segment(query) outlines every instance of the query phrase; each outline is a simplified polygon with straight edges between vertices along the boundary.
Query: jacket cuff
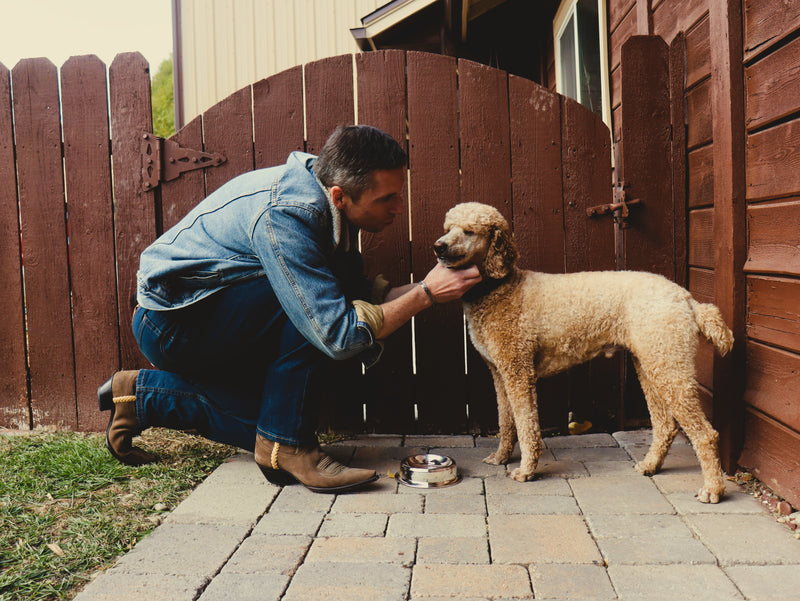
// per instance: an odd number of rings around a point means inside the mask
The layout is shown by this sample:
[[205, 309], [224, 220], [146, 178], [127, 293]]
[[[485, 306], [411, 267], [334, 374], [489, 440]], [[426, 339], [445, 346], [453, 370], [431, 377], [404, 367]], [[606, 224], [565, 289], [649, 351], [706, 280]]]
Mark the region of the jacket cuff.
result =
[[382, 308], [378, 305], [372, 304], [360, 300], [356, 300], [352, 303], [355, 308], [358, 320], [368, 325], [372, 331], [373, 337], [377, 337], [377, 333], [382, 329], [383, 325], [384, 317]]

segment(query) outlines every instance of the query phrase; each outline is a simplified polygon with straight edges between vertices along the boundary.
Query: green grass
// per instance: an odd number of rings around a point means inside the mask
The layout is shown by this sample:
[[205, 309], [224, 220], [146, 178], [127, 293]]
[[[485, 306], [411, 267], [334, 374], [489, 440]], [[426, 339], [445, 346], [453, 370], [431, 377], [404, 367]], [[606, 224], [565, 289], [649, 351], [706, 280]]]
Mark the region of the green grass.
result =
[[71, 599], [81, 590], [96, 571], [108, 567], [151, 530], [216, 467], [234, 452], [232, 448], [182, 433], [153, 429], [143, 434], [141, 446], [162, 457], [159, 463], [133, 468], [119, 463], [105, 450], [104, 435], [71, 433], [40, 433], [0, 436], [0, 593], [0, 601], [22, 600], [35, 601]]

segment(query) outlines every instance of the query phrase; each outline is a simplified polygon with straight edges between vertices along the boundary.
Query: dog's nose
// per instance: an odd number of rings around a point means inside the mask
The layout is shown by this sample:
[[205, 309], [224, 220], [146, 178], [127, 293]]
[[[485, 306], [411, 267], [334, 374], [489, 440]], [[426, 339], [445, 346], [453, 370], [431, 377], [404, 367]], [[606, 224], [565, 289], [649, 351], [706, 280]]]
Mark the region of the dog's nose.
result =
[[444, 253], [448, 250], [448, 245], [440, 240], [437, 240], [434, 244], [434, 251], [438, 257], [442, 257]]

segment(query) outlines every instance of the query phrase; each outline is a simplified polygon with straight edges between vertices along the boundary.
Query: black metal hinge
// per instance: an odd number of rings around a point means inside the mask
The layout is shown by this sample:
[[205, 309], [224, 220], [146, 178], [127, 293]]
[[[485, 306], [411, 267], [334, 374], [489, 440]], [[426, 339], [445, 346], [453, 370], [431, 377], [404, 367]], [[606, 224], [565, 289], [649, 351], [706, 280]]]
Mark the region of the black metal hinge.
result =
[[211, 153], [180, 147], [179, 143], [145, 132], [142, 136], [141, 152], [142, 166], [142, 188], [146, 191], [150, 191], [157, 187], [162, 181], [171, 181], [178, 178], [184, 172], [221, 165], [226, 161], [226, 157], [219, 153]]

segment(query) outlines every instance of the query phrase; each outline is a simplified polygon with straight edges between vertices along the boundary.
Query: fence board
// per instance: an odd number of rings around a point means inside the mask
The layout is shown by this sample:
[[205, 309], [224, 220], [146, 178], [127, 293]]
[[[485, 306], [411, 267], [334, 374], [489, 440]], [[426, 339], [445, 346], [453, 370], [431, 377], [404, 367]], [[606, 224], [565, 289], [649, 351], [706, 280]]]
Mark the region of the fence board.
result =
[[340, 125], [349, 125], [355, 123], [355, 101], [353, 91], [353, 68], [351, 55], [342, 55], [305, 64], [305, 83], [307, 150], [313, 154], [318, 154], [330, 134]]
[[[459, 92], [462, 192], [463, 201], [476, 201], [495, 206], [512, 224], [510, 147], [508, 82], [506, 73], [468, 60], [459, 60]], [[469, 408], [470, 421], [493, 428], [497, 415], [496, 397], [492, 379], [484, 361], [469, 343], [467, 371]]]
[[748, 67], [745, 72], [746, 98], [746, 126], [749, 131], [789, 115], [798, 110], [799, 106], [800, 90], [800, 40], [795, 40], [760, 61]]
[[564, 273], [564, 234], [562, 188], [560, 103], [558, 95], [528, 80], [510, 75], [509, 82], [511, 137], [511, 166], [515, 241], [520, 254], [519, 267], [549, 273]]
[[[205, 176], [203, 170], [196, 170], [183, 173], [179, 178], [168, 182], [161, 182], [161, 224], [156, 233], [160, 234], [172, 227], [205, 197]], [[170, 138], [184, 148], [198, 150], [203, 148], [202, 116], [198, 116]]]
[[228, 181], [239, 175], [254, 169], [253, 147], [252, 100], [251, 87], [245, 87], [234, 93], [215, 105], [203, 114], [203, 134], [205, 151], [220, 153], [228, 159], [224, 163], [211, 169], [204, 170], [206, 182], [206, 195], [210, 194]]
[[[558, 95], [528, 80], [509, 75], [509, 111], [511, 143], [511, 174], [514, 220], [513, 224], [515, 241], [520, 255], [518, 264], [522, 268], [551, 273], [564, 273], [564, 258], [565, 239], [563, 213], [561, 153], [561, 105]], [[566, 404], [562, 401], [568, 397], [566, 375], [562, 374], [537, 383], [538, 404], [541, 429], [557, 428], [563, 432], [567, 422]]]
[[738, 464], [751, 470], [755, 476], [763, 482], [768, 482], [773, 490], [796, 508], [800, 503], [800, 434], [756, 410], [747, 407], [744, 413], [744, 447]]
[[671, 125], [669, 78], [669, 48], [660, 37], [633, 36], [622, 46], [622, 81], [623, 147], [622, 160], [623, 178], [628, 187], [629, 198], [641, 199], [641, 205], [632, 207], [629, 219], [631, 227], [623, 231], [625, 242], [624, 268], [632, 270], [648, 271], [675, 280], [675, 259], [674, 212], [672, 189]]
[[[591, 206], [610, 203], [612, 199], [610, 145], [610, 134], [607, 127], [593, 113], [572, 100], [562, 96], [562, 136], [563, 184], [566, 237], [566, 272], [590, 270], [615, 270], [615, 238], [612, 219], [587, 219], [586, 209]], [[611, 360], [600, 358], [570, 370], [570, 409], [578, 421], [589, 419], [600, 429], [616, 426], [621, 404], [620, 388], [621, 360], [618, 354]]]
[[[304, 68], [306, 109], [307, 151], [317, 155], [330, 135], [338, 125], [349, 125], [355, 123], [355, 104], [353, 84], [353, 67], [351, 54], [324, 59], [307, 64]], [[322, 422], [330, 429], [338, 431], [350, 431], [360, 429], [362, 420], [363, 384], [361, 363], [354, 359], [330, 366], [330, 387], [325, 392], [327, 398], [323, 400]]]
[[794, 199], [788, 202], [762, 204], [749, 206], [747, 210], [748, 256], [743, 269], [747, 272], [758, 272], [800, 276], [800, 230], [797, 225], [800, 221], [800, 199]]
[[34, 425], [58, 425], [70, 428], [76, 428], [74, 359], [71, 323], [60, 124], [57, 68], [47, 59], [24, 59], [13, 70], [14, 119], [16, 139], [25, 287], [31, 402]]
[[747, 276], [747, 335], [751, 338], [796, 352], [800, 352], [800, 291], [800, 280], [784, 278], [753, 276]]
[[146, 61], [139, 52], [118, 54], [109, 69], [110, 102], [115, 208], [114, 217], [117, 264], [118, 307], [121, 347], [121, 364], [124, 369], [146, 368], [149, 364], [138, 349], [130, 327], [132, 310], [132, 305], [135, 301], [136, 277], [140, 254], [156, 237], [155, 192], [142, 190], [141, 165], [141, 145], [143, 132], [152, 132], [149, 67]]
[[[407, 58], [411, 213], [412, 217], [412, 262], [416, 279], [423, 277], [436, 261], [431, 246], [441, 234], [445, 212], [461, 200], [459, 170], [459, 145], [456, 61], [452, 58], [409, 51]], [[463, 406], [467, 395], [464, 361], [463, 314], [458, 302], [425, 310], [415, 318], [416, 364], [415, 397], [419, 416], [418, 429], [424, 432], [441, 432], [452, 431], [456, 423], [465, 421]]]
[[800, 432], [800, 405], [797, 401], [797, 392], [800, 388], [800, 355], [750, 341], [747, 344], [747, 374], [744, 398], [745, 402], [795, 430]]
[[[69, 234], [69, 255], [71, 272], [78, 425], [81, 430], [98, 430], [103, 428], [104, 417], [96, 409], [96, 388], [111, 374], [119, 369], [119, 336], [116, 288], [107, 284], [115, 282], [115, 266], [112, 207], [106, 68], [96, 56], [71, 57], [62, 67], [61, 76], [65, 179], [67, 196]], [[102, 290], [108, 290], [107, 294], [97, 294]]]
[[302, 66], [297, 66], [262, 80], [253, 85], [253, 111], [255, 164], [256, 168], [263, 168], [284, 163], [291, 151], [305, 151], [304, 131]]
[[[366, 372], [364, 385], [366, 409], [367, 430], [386, 432], [413, 432], [413, 413], [412, 380], [413, 376], [411, 322], [409, 322], [387, 339], [382, 361]], [[356, 55], [358, 101], [356, 121], [378, 127], [392, 136], [407, 150], [406, 128], [407, 114], [405, 66], [405, 53], [401, 51], [381, 51]], [[361, 232], [361, 245], [368, 276], [374, 277], [381, 272], [394, 286], [411, 282], [411, 262], [409, 238], [408, 214], [399, 215], [391, 227], [378, 234]], [[407, 200], [408, 191], [406, 186], [402, 193]]]
[[3, 368], [0, 372], [0, 426], [25, 429], [30, 427], [30, 415], [28, 401], [25, 336], [25, 327], [23, 319], [23, 304], [19, 222], [11, 97], [10, 71], [0, 63], [0, 280], [3, 284], [0, 289], [0, 338], [3, 348]]
[[712, 205], [714, 201], [713, 158], [713, 145], [708, 145], [687, 153], [688, 204], [689, 209]]
[[[789, 195], [800, 192], [800, 120], [800, 118], [763, 131], [747, 136], [746, 169], [747, 200], [752, 201]], [[782, 177], [775, 177], [775, 173], [780, 173]]]

